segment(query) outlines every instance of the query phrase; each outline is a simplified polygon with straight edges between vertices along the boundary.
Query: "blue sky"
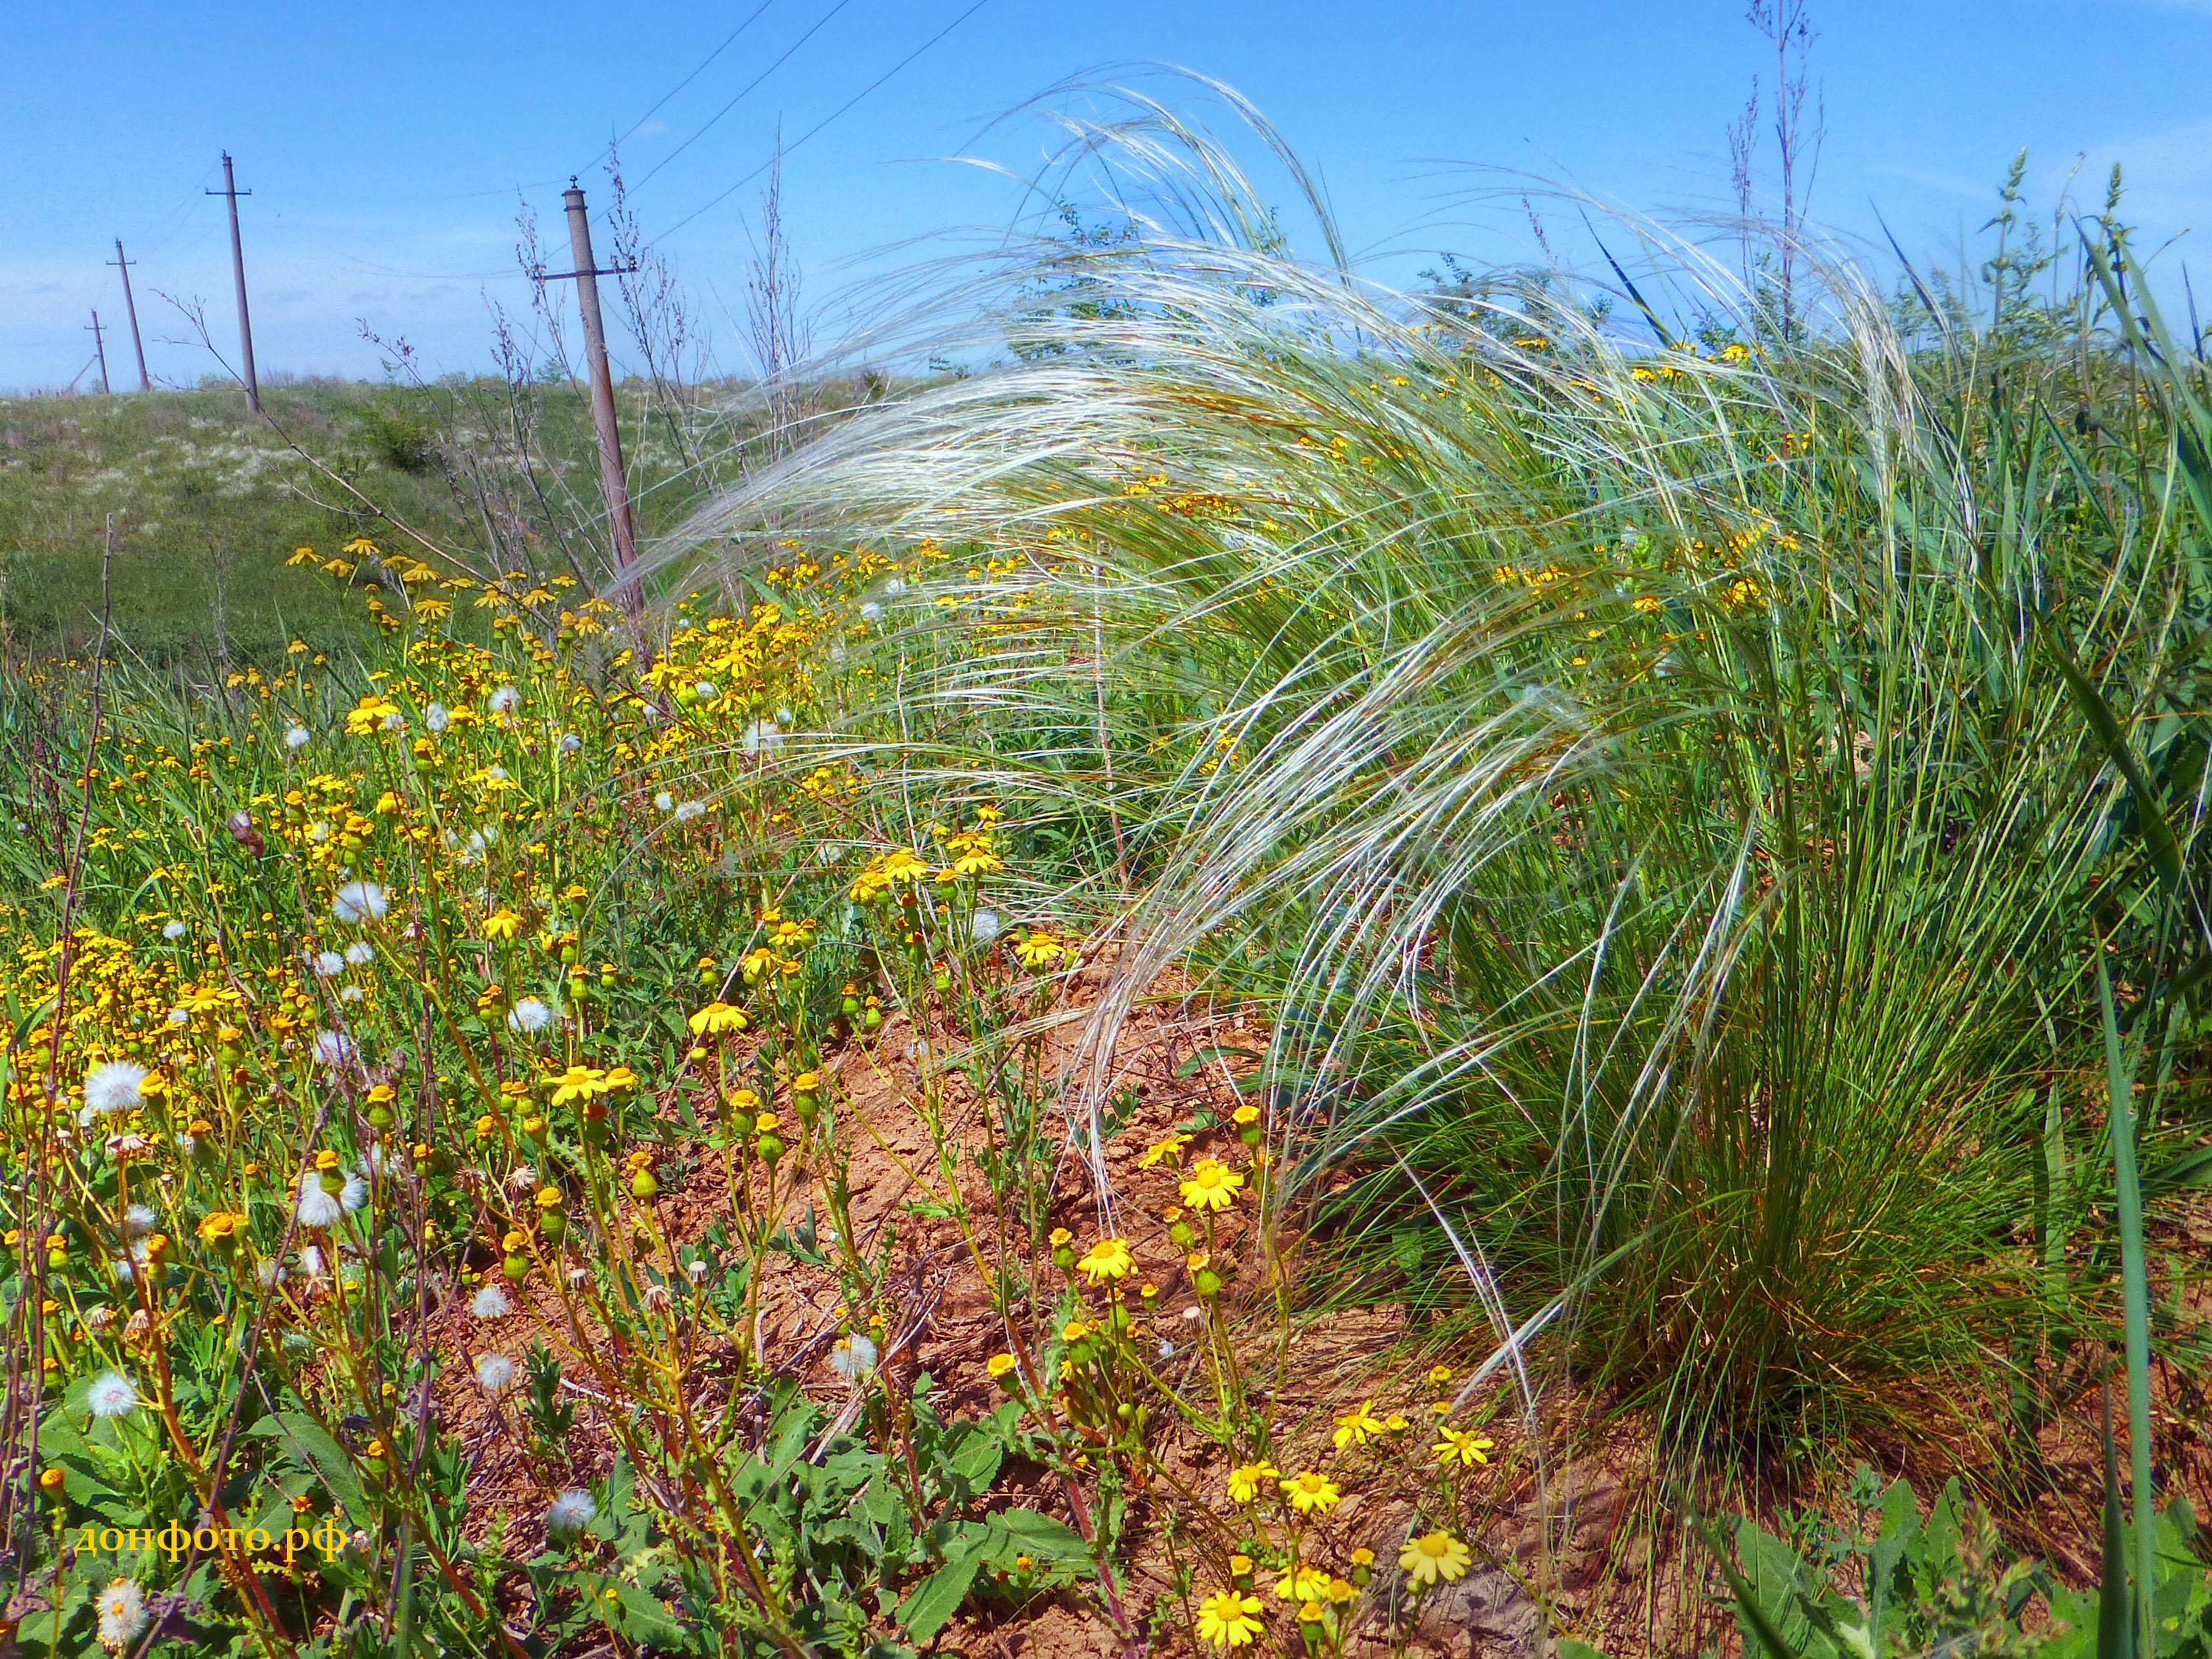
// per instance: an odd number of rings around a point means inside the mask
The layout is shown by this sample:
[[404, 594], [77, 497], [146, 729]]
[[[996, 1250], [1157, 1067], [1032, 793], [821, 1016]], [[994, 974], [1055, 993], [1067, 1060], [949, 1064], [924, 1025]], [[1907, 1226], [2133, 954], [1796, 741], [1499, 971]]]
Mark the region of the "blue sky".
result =
[[[376, 374], [358, 324], [407, 337], [432, 370], [474, 369], [489, 362], [488, 299], [523, 300], [513, 265], [516, 186], [557, 231], [561, 184], [599, 154], [696, 68], [760, 0], [614, 5], [574, 0], [191, 4], [16, 4], [0, 18], [0, 125], [13, 165], [0, 251], [0, 387], [65, 384], [88, 356], [88, 310], [120, 322], [112, 239], [126, 240], [155, 376], [188, 381], [214, 366], [155, 291], [204, 299], [219, 343], [232, 344], [231, 291], [217, 155], [236, 155], [262, 369]], [[1440, 246], [1477, 258], [1522, 253], [1518, 214], [1472, 215], [1453, 204], [1480, 179], [1462, 163], [1526, 169], [1653, 213], [1720, 209], [1727, 199], [1723, 130], [1765, 58], [1736, 0], [1518, 0], [1517, 4], [1133, 0], [1088, 6], [988, 0], [949, 35], [795, 151], [787, 163], [787, 210], [812, 297], [822, 299], [905, 257], [886, 251], [947, 227], [1004, 224], [1020, 205], [1006, 180], [948, 158], [978, 155], [1022, 169], [1038, 161], [1048, 135], [1033, 118], [985, 125], [1063, 77], [1103, 66], [1166, 60], [1222, 78], [1255, 100], [1324, 179], [1348, 240], [1385, 278], [1408, 278]], [[2054, 201], [2078, 155], [2089, 198], [2115, 156], [2129, 164], [2132, 216], [2161, 238], [2212, 219], [2212, 0], [1814, 0], [1827, 131], [1814, 212], [1847, 236], [1875, 235], [1875, 204], [1909, 248], [1942, 252], [1988, 217], [1995, 183], [2017, 148], [2031, 149], [2037, 201]], [[795, 139], [969, 9], [969, 0], [771, 0], [755, 22], [628, 140], [628, 172], [643, 176], [787, 48], [788, 60], [636, 191], [647, 234], [673, 226], [762, 164], [778, 127]], [[744, 367], [727, 312], [738, 305], [755, 182], [670, 233], [661, 246], [698, 301], [725, 368]], [[127, 344], [111, 342], [117, 383], [129, 380]]]

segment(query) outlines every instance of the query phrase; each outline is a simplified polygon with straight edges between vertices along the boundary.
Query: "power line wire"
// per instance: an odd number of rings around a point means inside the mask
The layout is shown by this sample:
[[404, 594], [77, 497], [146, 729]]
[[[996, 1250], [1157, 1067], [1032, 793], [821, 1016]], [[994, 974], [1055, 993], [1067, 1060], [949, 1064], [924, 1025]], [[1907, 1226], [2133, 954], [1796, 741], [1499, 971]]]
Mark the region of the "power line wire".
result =
[[773, 62], [696, 131], [667, 154], [640, 179], [627, 188], [634, 193], [725, 117], [848, 4], [851, 0], [838, 0]]
[[[762, 0], [762, 3], [688, 73], [616, 137], [573, 173], [579, 174], [587, 170], [638, 131], [652, 116], [691, 83], [776, 1]], [[409, 202], [456, 201], [483, 198], [561, 184], [561, 178], [547, 178], [490, 190], [440, 193], [398, 198]]]
[[981, 9], [989, 0], [975, 0], [973, 3], [938, 32], [787, 146], [780, 146], [776, 155], [743, 177], [693, 211], [650, 239], [644, 246], [651, 247], [696, 219], [775, 165], [778, 160], [799, 148], [920, 58]]
[[762, 0], [762, 3], [750, 14], [680, 82], [658, 100], [623, 131], [599, 153], [602, 156], [636, 132], [651, 117], [695, 80], [774, 3], [775, 0]]

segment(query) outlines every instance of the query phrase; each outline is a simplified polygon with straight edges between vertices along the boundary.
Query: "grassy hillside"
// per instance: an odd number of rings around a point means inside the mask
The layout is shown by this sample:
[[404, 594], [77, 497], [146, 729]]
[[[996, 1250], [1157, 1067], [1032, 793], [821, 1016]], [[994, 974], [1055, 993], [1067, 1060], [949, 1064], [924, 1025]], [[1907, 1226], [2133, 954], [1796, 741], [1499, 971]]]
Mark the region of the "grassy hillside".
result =
[[[293, 637], [357, 638], [361, 618], [308, 570], [285, 568], [284, 560], [301, 544], [328, 553], [361, 532], [393, 547], [416, 547], [404, 524], [483, 572], [524, 567], [589, 577], [602, 567], [597, 465], [584, 388], [571, 380], [538, 381], [519, 388], [489, 379], [406, 386], [314, 380], [264, 387], [264, 416], [251, 417], [237, 389], [0, 400], [0, 645], [20, 658], [80, 648], [98, 629], [102, 545], [109, 515], [114, 517], [113, 625], [123, 648], [155, 663], [272, 662]], [[733, 473], [753, 422], [744, 387], [623, 388], [624, 441], [641, 537], [674, 525], [707, 489]]]

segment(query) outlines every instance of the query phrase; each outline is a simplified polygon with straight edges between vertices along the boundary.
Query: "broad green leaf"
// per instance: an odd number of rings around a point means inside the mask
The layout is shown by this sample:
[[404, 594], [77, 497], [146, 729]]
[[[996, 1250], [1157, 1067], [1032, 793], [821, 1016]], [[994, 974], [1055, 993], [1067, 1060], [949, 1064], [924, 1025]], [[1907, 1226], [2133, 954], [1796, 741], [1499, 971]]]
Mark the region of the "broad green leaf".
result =
[[898, 1605], [893, 1616], [914, 1638], [925, 1642], [933, 1638], [958, 1610], [983, 1563], [980, 1554], [965, 1554], [923, 1579]]

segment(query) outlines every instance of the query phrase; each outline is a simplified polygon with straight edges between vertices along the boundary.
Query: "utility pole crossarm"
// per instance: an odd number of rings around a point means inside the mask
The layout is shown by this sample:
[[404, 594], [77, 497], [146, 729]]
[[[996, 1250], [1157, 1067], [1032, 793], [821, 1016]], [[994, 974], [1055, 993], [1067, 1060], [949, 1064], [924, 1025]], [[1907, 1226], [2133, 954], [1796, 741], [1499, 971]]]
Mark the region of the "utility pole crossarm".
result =
[[545, 276], [541, 281], [573, 280], [577, 283], [580, 313], [589, 368], [592, 404], [619, 594], [626, 609], [635, 616], [641, 610], [642, 596], [635, 578], [636, 545], [597, 279], [601, 275], [624, 275], [635, 266], [605, 270], [595, 264], [583, 191], [573, 178], [564, 197], [574, 269], [570, 272]]
[[242, 369], [250, 413], [259, 413], [261, 410], [252, 344], [237, 203], [240, 195], [252, 195], [251, 190], [241, 191], [235, 186], [233, 160], [228, 150], [221, 157], [226, 184], [222, 191], [209, 190], [204, 194], [225, 196], [228, 204], [241, 345]]
[[120, 272], [124, 294], [143, 392], [150, 392], [151, 388], [129, 274], [130, 267], [137, 262], [129, 261], [125, 254], [123, 245], [118, 237], [115, 242], [117, 258], [113, 263]]

